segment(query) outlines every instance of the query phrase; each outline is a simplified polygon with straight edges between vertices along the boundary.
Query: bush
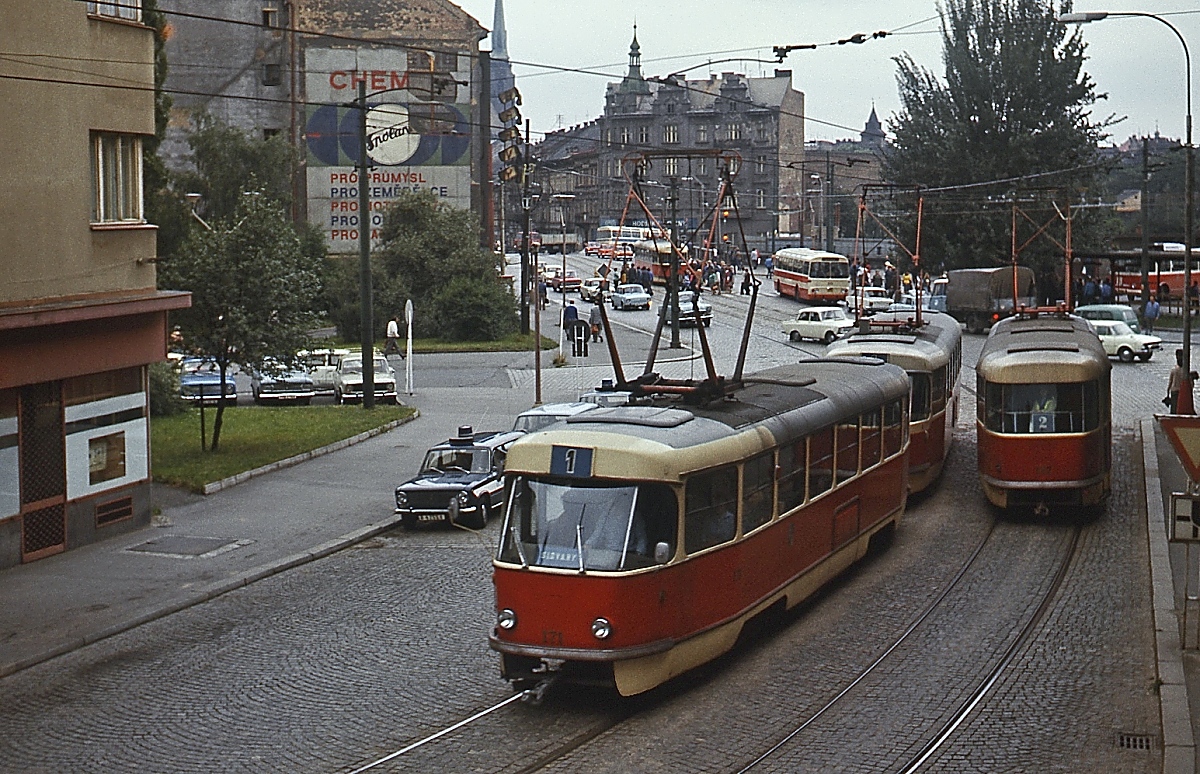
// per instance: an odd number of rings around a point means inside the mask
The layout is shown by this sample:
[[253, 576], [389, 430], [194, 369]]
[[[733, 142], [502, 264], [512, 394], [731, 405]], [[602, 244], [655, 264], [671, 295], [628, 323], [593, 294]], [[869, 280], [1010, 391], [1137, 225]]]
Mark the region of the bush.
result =
[[187, 408], [187, 404], [180, 395], [179, 375], [175, 369], [169, 362], [163, 361], [149, 364], [149, 403], [151, 416], [170, 416], [182, 413]]
[[437, 331], [440, 338], [452, 341], [494, 341], [516, 332], [519, 326], [516, 303], [512, 293], [496, 280], [482, 280], [459, 276], [452, 279], [435, 297]]

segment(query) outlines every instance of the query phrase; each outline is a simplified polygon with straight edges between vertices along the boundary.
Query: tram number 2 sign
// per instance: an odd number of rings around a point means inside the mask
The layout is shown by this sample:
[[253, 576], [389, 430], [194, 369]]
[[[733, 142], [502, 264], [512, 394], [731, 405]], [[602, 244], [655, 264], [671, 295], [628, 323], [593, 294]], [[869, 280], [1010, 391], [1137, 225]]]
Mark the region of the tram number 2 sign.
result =
[[1200, 542], [1200, 496], [1181, 493], [1172, 493], [1170, 501], [1170, 542]]

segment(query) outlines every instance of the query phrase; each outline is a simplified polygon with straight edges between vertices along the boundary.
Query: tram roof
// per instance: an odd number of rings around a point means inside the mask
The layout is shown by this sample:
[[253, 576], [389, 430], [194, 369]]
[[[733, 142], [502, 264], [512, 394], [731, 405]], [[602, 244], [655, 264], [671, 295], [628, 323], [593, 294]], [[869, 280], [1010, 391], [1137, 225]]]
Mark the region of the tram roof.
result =
[[776, 257], [786, 257], [796, 259], [816, 260], [838, 262], [848, 262], [849, 259], [844, 255], [809, 248], [799, 247], [789, 247], [778, 250], [775, 254]]
[[1097, 336], [1088, 322], [1074, 315], [1052, 315], [1033, 317], [1010, 317], [995, 323], [978, 358], [977, 371], [986, 381], [1009, 384], [1082, 382], [1107, 377], [1112, 367]]
[[[849, 337], [835, 341], [828, 347], [827, 354], [831, 357], [866, 357], [879, 356], [908, 370], [931, 371], [949, 362], [950, 356], [961, 344], [961, 329], [957, 320], [943, 313], [929, 312], [921, 315], [925, 324], [919, 328], [906, 328], [901, 332], [880, 328], [854, 332]], [[906, 322], [915, 315], [911, 312], [882, 312], [867, 320], [871, 322]]]
[[795, 438], [801, 438], [846, 417], [908, 395], [908, 376], [901, 368], [870, 359], [817, 358], [777, 367], [744, 377], [745, 387], [729, 398], [706, 407], [681, 406], [632, 406], [595, 409], [517, 441], [510, 449], [506, 469], [517, 472], [547, 472], [553, 447], [580, 447], [596, 449], [595, 475], [602, 477], [673, 480], [690, 471], [745, 457]]

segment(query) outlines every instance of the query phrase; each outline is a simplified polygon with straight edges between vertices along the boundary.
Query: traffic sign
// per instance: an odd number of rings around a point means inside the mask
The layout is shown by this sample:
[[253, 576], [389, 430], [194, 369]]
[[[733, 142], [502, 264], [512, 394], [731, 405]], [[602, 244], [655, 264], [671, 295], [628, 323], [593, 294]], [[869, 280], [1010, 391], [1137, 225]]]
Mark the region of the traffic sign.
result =
[[1169, 521], [1169, 540], [1173, 542], [1200, 542], [1200, 497], [1182, 493], [1172, 493], [1170, 497], [1171, 517]]
[[1186, 414], [1156, 415], [1189, 479], [1193, 482], [1200, 482], [1200, 415]]

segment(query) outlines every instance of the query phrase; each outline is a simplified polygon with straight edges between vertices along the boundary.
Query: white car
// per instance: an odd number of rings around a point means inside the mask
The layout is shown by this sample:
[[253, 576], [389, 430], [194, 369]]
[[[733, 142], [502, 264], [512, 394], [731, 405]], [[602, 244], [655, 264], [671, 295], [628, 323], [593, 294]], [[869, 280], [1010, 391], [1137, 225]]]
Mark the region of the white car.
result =
[[1127, 323], [1122, 321], [1094, 319], [1090, 321], [1096, 332], [1107, 355], [1116, 356], [1123, 362], [1132, 362], [1135, 357], [1144, 362], [1150, 361], [1155, 350], [1161, 349], [1162, 341], [1159, 337], [1135, 333]]
[[[360, 353], [353, 353], [342, 357], [334, 374], [334, 394], [338, 404], [361, 401], [363, 396], [363, 359]], [[376, 400], [397, 402], [396, 376], [393, 368], [384, 355], [376, 354], [374, 358], [373, 387]]]
[[350, 354], [350, 349], [317, 349], [310, 351], [302, 351], [297, 354], [297, 359], [305, 365], [317, 393], [332, 393], [334, 389], [335, 374], [340, 360], [345, 356]]
[[800, 311], [794, 320], [783, 322], [782, 331], [793, 341], [804, 339], [813, 339], [825, 342], [827, 344], [848, 333], [855, 327], [855, 322], [842, 307], [810, 307]]
[[544, 428], [549, 425], [575, 415], [597, 408], [597, 404], [589, 402], [575, 402], [573, 403], [564, 403], [544, 404], [525, 411], [518, 415], [514, 423], [513, 430], [528, 433], [535, 432]]
[[641, 284], [625, 284], [617, 287], [616, 291], [611, 294], [610, 299], [614, 310], [641, 309], [649, 309], [651, 305], [651, 296]]
[[846, 301], [848, 308], [853, 311], [858, 309], [861, 302], [863, 314], [869, 314], [879, 311], [887, 310], [894, 301], [893, 297], [885, 288], [868, 286], [855, 289], [852, 293], [847, 294]]

